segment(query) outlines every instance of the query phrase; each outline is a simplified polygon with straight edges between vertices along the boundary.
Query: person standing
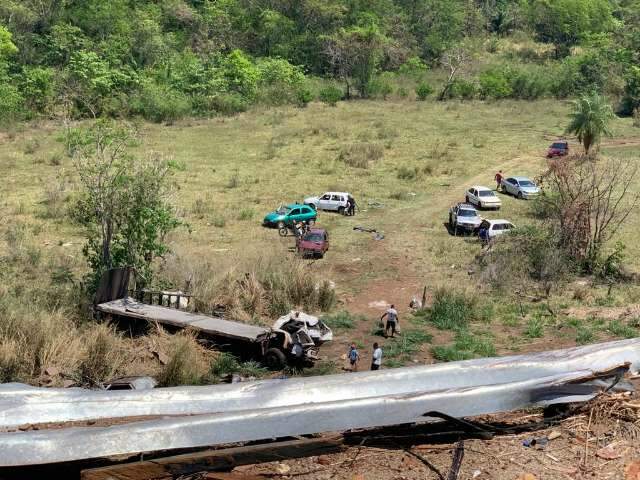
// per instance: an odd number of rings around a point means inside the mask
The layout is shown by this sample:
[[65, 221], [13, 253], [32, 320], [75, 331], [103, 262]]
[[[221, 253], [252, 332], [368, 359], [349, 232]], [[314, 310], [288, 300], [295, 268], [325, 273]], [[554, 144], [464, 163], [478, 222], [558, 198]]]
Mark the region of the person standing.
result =
[[396, 330], [399, 322], [398, 313], [393, 304], [391, 304], [389, 309], [381, 316], [380, 321], [384, 321], [385, 317], [387, 318], [384, 331], [385, 331], [385, 337], [388, 337], [388, 332], [391, 328], [391, 337], [394, 338]]
[[374, 343], [373, 346], [372, 362], [371, 366], [371, 370], [379, 370], [381, 366], [382, 360], [382, 350], [379, 346], [378, 343]]
[[503, 174], [502, 170], [499, 170], [495, 175], [494, 179], [495, 179], [497, 185], [496, 187], [496, 191], [500, 191], [501, 189], [502, 182], [503, 178]]
[[357, 371], [358, 366], [358, 362], [360, 358], [359, 353], [356, 347], [355, 343], [351, 343], [350, 349], [348, 353], [349, 362], [350, 362], [351, 371]]

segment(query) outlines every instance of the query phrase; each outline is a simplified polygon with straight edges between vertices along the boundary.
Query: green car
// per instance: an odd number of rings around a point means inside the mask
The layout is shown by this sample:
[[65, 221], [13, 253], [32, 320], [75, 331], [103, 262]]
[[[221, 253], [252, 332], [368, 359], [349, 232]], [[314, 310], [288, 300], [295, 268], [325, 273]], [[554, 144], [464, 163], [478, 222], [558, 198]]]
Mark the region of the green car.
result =
[[292, 205], [281, 206], [277, 210], [266, 215], [263, 221], [263, 225], [269, 227], [276, 227], [280, 228], [284, 226], [289, 226], [296, 222], [301, 221], [307, 223], [314, 223], [317, 217], [317, 212], [310, 206], [298, 204], [290, 204]]

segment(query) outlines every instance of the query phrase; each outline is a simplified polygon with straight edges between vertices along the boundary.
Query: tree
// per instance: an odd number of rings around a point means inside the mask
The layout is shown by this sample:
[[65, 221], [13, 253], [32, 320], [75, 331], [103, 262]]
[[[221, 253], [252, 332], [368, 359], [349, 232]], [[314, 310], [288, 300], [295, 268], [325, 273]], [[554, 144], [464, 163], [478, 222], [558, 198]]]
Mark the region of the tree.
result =
[[464, 45], [459, 45], [448, 50], [442, 57], [441, 62], [442, 66], [449, 71], [447, 81], [437, 99], [441, 101], [446, 98], [454, 83], [458, 74], [465, 69], [472, 60], [473, 56], [471, 49]]
[[603, 32], [609, 30], [614, 24], [611, 8], [611, 3], [607, 0], [533, 0], [530, 4], [529, 17], [532, 25], [541, 41], [552, 43], [556, 46], [556, 57], [566, 56], [570, 53], [570, 49], [591, 34]]
[[382, 58], [384, 46], [387, 40], [374, 22], [365, 27], [353, 27], [349, 29], [342, 29], [337, 33], [326, 40], [325, 52], [336, 75], [343, 79], [346, 85], [346, 97], [350, 98], [351, 94], [350, 87], [351, 78], [355, 81], [355, 85], [361, 97], [365, 98], [369, 97], [371, 80]]
[[79, 182], [78, 196], [72, 210], [73, 218], [86, 228], [87, 239], [83, 252], [91, 269], [88, 279], [88, 290], [92, 293], [104, 271], [113, 267], [133, 266], [144, 283], [151, 280], [151, 264], [154, 258], [167, 252], [168, 248], [163, 240], [167, 233], [180, 224], [169, 201], [171, 189], [170, 179], [175, 167], [171, 162], [155, 157], [144, 160], [138, 160], [128, 152], [136, 139], [135, 131], [129, 126], [101, 120], [86, 128], [80, 128], [69, 131], [68, 140]]
[[565, 133], [575, 134], [584, 147], [585, 154], [589, 153], [591, 147], [599, 142], [602, 135], [612, 136], [608, 126], [610, 121], [615, 116], [611, 107], [603, 96], [596, 93], [581, 96], [581, 97], [573, 102], [573, 110], [570, 114], [571, 121]]
[[560, 235], [560, 243], [568, 254], [583, 265], [586, 271], [593, 272], [600, 259], [603, 247], [611, 239], [638, 204], [639, 194], [630, 191], [635, 182], [638, 170], [638, 165], [623, 160], [606, 158], [597, 159], [587, 156], [578, 156], [551, 161], [547, 172], [542, 176], [542, 184], [545, 188], [545, 193], [541, 200], [545, 205], [550, 218]]

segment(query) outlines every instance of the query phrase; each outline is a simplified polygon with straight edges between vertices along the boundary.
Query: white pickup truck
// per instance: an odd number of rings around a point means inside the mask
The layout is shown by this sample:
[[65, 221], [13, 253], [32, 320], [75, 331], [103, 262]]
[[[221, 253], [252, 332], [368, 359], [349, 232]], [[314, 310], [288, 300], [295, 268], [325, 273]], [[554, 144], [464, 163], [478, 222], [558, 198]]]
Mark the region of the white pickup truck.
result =
[[317, 210], [321, 210], [336, 211], [342, 214], [344, 214], [347, 208], [347, 203], [349, 198], [352, 197], [350, 193], [344, 192], [327, 192], [322, 195], [317, 197], [309, 197], [304, 200], [304, 204], [312, 206]]

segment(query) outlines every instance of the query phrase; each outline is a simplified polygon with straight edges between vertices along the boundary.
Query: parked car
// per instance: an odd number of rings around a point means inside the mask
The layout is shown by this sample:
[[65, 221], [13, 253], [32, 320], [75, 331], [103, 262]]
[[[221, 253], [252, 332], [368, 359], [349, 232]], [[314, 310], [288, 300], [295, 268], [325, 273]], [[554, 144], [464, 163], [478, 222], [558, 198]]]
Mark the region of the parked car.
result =
[[304, 222], [308, 224], [313, 224], [317, 217], [317, 213], [314, 209], [307, 205], [293, 204], [281, 206], [276, 210], [266, 215], [263, 221], [263, 225], [269, 227], [275, 227], [282, 228], [286, 226], [291, 226], [295, 222]]
[[474, 206], [467, 203], [458, 203], [451, 207], [449, 211], [449, 225], [455, 235], [460, 230], [467, 232], [472, 232], [478, 229], [482, 220]]
[[564, 141], [555, 141], [549, 148], [547, 154], [547, 158], [550, 158], [568, 155], [569, 151], [569, 147], [568, 142]]
[[327, 192], [322, 195], [317, 197], [309, 197], [304, 200], [304, 205], [309, 205], [318, 210], [336, 211], [342, 214], [344, 214], [347, 208], [347, 202], [350, 197], [353, 198], [350, 193], [344, 192]]
[[498, 210], [501, 206], [501, 200], [492, 189], [482, 186], [471, 186], [466, 193], [466, 203], [471, 203], [479, 208], [494, 209]]
[[528, 199], [533, 197], [539, 195], [540, 191], [539, 187], [533, 181], [526, 177], [509, 177], [501, 181], [503, 192], [516, 196], [521, 199]]
[[489, 238], [493, 238], [502, 234], [516, 227], [510, 222], [506, 220], [502, 219], [492, 220], [486, 219], [481, 222], [480, 229], [484, 228], [487, 229]]
[[319, 228], [310, 228], [302, 237], [298, 237], [296, 241], [296, 248], [298, 253], [302, 256], [309, 256], [322, 258], [329, 248], [329, 238], [326, 230]]

